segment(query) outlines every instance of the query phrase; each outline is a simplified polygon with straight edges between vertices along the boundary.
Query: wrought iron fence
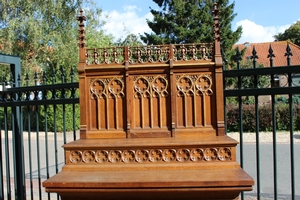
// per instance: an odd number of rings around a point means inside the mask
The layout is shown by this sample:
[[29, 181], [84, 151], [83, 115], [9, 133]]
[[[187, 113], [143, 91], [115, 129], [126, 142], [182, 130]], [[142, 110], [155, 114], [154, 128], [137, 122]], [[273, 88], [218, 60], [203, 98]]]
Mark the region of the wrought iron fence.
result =
[[[56, 73], [53, 71], [49, 73], [51, 77], [47, 77], [45, 72], [35, 73], [31, 80], [27, 73], [22, 81], [22, 77], [9, 75], [3, 77], [2, 84], [3, 91], [0, 92], [0, 128], [1, 132], [0, 155], [0, 199], [58, 199], [57, 195], [45, 193], [41, 184], [42, 182], [60, 171], [64, 161], [64, 153], [61, 146], [66, 143], [78, 139], [79, 113], [78, 82], [74, 82], [74, 73], [72, 69], [68, 78], [70, 81], [66, 82], [67, 77], [63, 68]], [[60, 82], [55, 81], [60, 78]], [[30, 83], [34, 84], [31, 87]]]
[[[251, 58], [252, 67], [243, 68], [244, 64], [241, 60], [241, 55], [238, 49], [236, 56], [236, 69], [224, 70], [224, 85], [229, 86], [224, 89], [227, 118], [227, 131], [232, 121], [236, 122], [236, 129], [239, 133], [239, 160], [242, 167], [250, 171], [250, 175], [256, 180], [254, 191], [241, 194], [241, 200], [253, 196], [259, 199], [273, 198], [300, 199], [300, 170], [297, 152], [300, 147], [298, 125], [297, 107], [294, 102], [300, 92], [299, 78], [300, 70], [300, 65], [290, 66], [291, 53], [288, 47], [286, 52], [287, 66], [273, 67], [274, 54], [271, 47], [269, 53], [270, 67], [260, 68], [257, 61], [258, 57], [254, 48]], [[0, 156], [0, 199], [60, 199], [57, 195], [45, 193], [41, 185], [42, 181], [60, 171], [64, 161], [64, 154], [61, 145], [78, 138], [79, 113], [78, 104], [78, 83], [74, 81], [74, 74], [71, 69], [69, 82], [66, 81], [65, 71], [61, 69], [57, 74], [53, 72], [48, 78], [44, 72], [34, 74], [33, 81], [29, 81], [29, 76], [21, 77], [14, 76], [3, 79], [3, 85], [4, 91], [0, 91], [0, 127], [1, 131]], [[288, 117], [288, 143], [283, 144], [277, 140], [278, 128], [278, 111], [276, 105], [280, 104], [276, 101], [282, 96], [286, 98]], [[269, 129], [272, 137], [267, 144], [270, 152], [265, 152], [265, 143], [261, 143], [261, 137], [265, 134], [262, 130], [262, 119], [260, 115], [262, 107], [267, 105], [270, 109], [269, 116]], [[249, 123], [253, 124], [255, 140], [251, 143], [246, 143], [243, 139], [247, 136], [246, 127], [248, 117], [250, 112], [254, 120]], [[266, 191], [264, 183], [265, 169], [272, 172], [267, 184], [273, 191]], [[282, 161], [282, 148], [288, 147], [288, 161]], [[233, 115], [229, 115], [229, 105], [233, 105], [238, 109], [233, 121]], [[285, 84], [277, 84], [278, 77], [284, 77]], [[284, 179], [288, 179], [288, 185], [287, 190], [282, 190], [281, 185], [287, 183]], [[269, 99], [267, 103], [262, 103], [261, 96]], [[282, 176], [282, 165], [289, 166], [283, 170], [286, 175]], [[261, 161], [269, 160], [272, 166], [264, 166], [269, 164]], [[13, 87], [5, 89], [7, 85], [13, 85]], [[57, 76], [62, 81], [56, 82]], [[20, 85], [23, 80], [24, 86]], [[35, 85], [30, 86], [30, 82]]]
[[[299, 148], [299, 126], [295, 126], [295, 122], [299, 124], [299, 102], [295, 103], [296, 98], [299, 99], [300, 89], [299, 79], [300, 69], [300, 65], [291, 66], [292, 53], [288, 43], [285, 55], [287, 62], [287, 66], [278, 66], [274, 67], [273, 62], [275, 56], [271, 44], [267, 56], [270, 62], [270, 67], [258, 68], [258, 56], [254, 47], [251, 58], [252, 64], [251, 68], [243, 66], [241, 52], [237, 48], [236, 55], [236, 69], [232, 70], [224, 70], [224, 79], [225, 87], [228, 82], [232, 83], [232, 77], [236, 81], [235, 87], [226, 87], [224, 90], [227, 118], [227, 131], [233, 116], [228, 114], [233, 97], [238, 110], [235, 121], [236, 120], [238, 127], [240, 146], [239, 144], [240, 163], [243, 168], [252, 172], [251, 176], [255, 178], [255, 187], [253, 192], [241, 194], [242, 199], [248, 196], [254, 196], [258, 199], [300, 199], [300, 174], [298, 164], [299, 151], [294, 150]], [[288, 140], [283, 143], [277, 139], [279, 134], [278, 129], [282, 129], [279, 119], [280, 115], [278, 107], [279, 104], [284, 104], [286, 108], [286, 116], [287, 119], [285, 129]], [[268, 134], [262, 131], [262, 118], [266, 118], [269, 123], [269, 129], [272, 133], [268, 143], [272, 144], [271, 148], [267, 148], [269, 152], [261, 151], [266, 149], [267, 144], [260, 141], [263, 136]], [[255, 139], [252, 146], [248, 143], [243, 142], [248, 133], [244, 129], [252, 114], [253, 119], [251, 123], [254, 133]], [[252, 98], [252, 106], [250, 111], [251, 115], [247, 109], [249, 102], [245, 101], [250, 97]], [[264, 182], [264, 178], [271, 170], [274, 174], [269, 174], [268, 183]], [[260, 115], [267, 106], [270, 110], [264, 116]], [[286, 100], [285, 102], [279, 101], [283, 96]], [[268, 101], [264, 102], [262, 97], [267, 97]], [[282, 79], [284, 83], [277, 83], [275, 82]], [[271, 159], [267, 167], [265, 161]], [[263, 84], [265, 77], [267, 81]], [[289, 159], [285, 158], [289, 155]]]

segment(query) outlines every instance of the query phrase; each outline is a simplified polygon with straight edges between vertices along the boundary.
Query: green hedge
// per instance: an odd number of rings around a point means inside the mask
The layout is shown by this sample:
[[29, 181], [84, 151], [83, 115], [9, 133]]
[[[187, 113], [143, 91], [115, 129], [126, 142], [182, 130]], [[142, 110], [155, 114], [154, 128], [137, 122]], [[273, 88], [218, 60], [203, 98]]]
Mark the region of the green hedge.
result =
[[[52, 132], [54, 131], [61, 132], [66, 131], [70, 131], [74, 129], [78, 130], [80, 122], [80, 115], [79, 104], [75, 104], [75, 112], [74, 114], [75, 118], [73, 119], [73, 106], [69, 104], [64, 107], [62, 105], [58, 105], [55, 107], [52, 105], [48, 105], [47, 107], [43, 106], [26, 106], [22, 107], [22, 116], [23, 130], [26, 131], [30, 130], [31, 131], [37, 131], [35, 130], [43, 131], [47, 130]], [[7, 113], [4, 112], [4, 108], [0, 108], [0, 129], [4, 129], [6, 126], [8, 130], [12, 130], [12, 112], [10, 107], [7, 108]], [[56, 118], [54, 118], [54, 108], [56, 111]], [[6, 115], [6, 125], [5, 123], [5, 113]], [[75, 124], [72, 124], [74, 120]], [[65, 115], [65, 120], [63, 119]], [[45, 111], [46, 108], [46, 113]]]
[[[43, 106], [38, 107], [34, 106], [27, 107], [23, 107], [23, 120], [24, 130], [28, 130], [29, 126], [31, 131], [36, 131], [37, 129], [40, 131], [45, 131], [47, 126], [47, 131], [55, 131], [60, 132], [73, 130], [74, 126], [73, 121], [73, 110], [72, 105], [65, 105], [65, 108], [61, 105], [48, 105], [47, 107]], [[77, 103], [75, 106], [75, 114], [74, 112], [75, 118], [75, 129], [78, 130], [80, 121], [79, 106]], [[54, 118], [54, 109], [56, 114], [56, 118]], [[65, 120], [63, 119], [65, 114]], [[46, 108], [46, 113], [45, 111]]]
[[[276, 130], [288, 131], [290, 126], [290, 118], [289, 105], [284, 103], [279, 103], [281, 104], [276, 104], [275, 108], [276, 124]], [[242, 105], [242, 123], [244, 132], [252, 132], [256, 130], [256, 123], [255, 105]], [[259, 131], [272, 131], [273, 124], [272, 109], [271, 105], [263, 105], [259, 107], [258, 113], [259, 123]], [[235, 105], [230, 105], [230, 104], [226, 106], [227, 116], [227, 132], [234, 132], [239, 131], [239, 121], [240, 123], [239, 107]], [[293, 120], [294, 130], [300, 130], [300, 105], [293, 105]]]

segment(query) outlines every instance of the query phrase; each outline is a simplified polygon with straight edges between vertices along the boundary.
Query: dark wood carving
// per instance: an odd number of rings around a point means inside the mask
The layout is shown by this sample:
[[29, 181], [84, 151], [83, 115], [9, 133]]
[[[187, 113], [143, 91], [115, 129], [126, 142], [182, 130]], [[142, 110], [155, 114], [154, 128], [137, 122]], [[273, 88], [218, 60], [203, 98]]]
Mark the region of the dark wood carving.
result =
[[159, 45], [132, 47], [86, 48], [84, 41], [84, 23], [85, 17], [81, 15], [77, 18], [80, 22], [80, 32], [79, 50], [80, 58], [78, 66], [80, 93], [80, 139], [64, 145], [65, 153], [65, 164], [63, 171], [43, 183], [47, 192], [55, 192], [61, 195], [62, 199], [194, 199], [235, 199], [241, 191], [252, 190], [253, 179], [241, 169], [236, 160], [236, 148], [237, 142], [225, 135], [224, 124], [224, 111], [222, 65], [218, 18], [218, 11], [215, 3], [214, 16], [215, 23], [214, 27], [215, 39], [214, 43], [167, 45]]

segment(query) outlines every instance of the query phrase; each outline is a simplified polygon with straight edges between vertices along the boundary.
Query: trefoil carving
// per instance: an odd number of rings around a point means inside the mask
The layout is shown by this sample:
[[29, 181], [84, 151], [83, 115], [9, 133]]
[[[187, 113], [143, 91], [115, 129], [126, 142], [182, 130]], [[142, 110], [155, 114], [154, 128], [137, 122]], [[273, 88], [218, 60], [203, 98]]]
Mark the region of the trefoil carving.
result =
[[91, 80], [90, 85], [91, 98], [93, 99], [110, 98], [122, 98], [125, 96], [124, 91], [124, 82], [123, 78], [118, 78], [114, 77], [116, 78], [99, 78]]

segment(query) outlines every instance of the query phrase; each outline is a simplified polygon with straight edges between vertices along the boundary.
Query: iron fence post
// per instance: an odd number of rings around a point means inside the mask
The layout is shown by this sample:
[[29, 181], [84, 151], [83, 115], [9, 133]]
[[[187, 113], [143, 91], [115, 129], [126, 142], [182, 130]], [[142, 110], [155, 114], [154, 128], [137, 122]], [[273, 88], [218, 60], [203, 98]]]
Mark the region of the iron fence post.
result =
[[0, 125], [0, 140], [1, 138], [0, 147], [0, 199], [4, 199], [4, 191], [3, 182], [4, 184], [3, 175], [3, 164], [2, 159], [3, 161], [2, 154], [2, 138], [1, 123]]
[[15, 169], [15, 195], [17, 200], [26, 200], [25, 178], [24, 161], [24, 153], [23, 140], [23, 136], [22, 131], [20, 125], [21, 120], [20, 115], [20, 107], [18, 106], [14, 106], [16, 107], [12, 107], [12, 112], [14, 121], [14, 125], [13, 136], [14, 147]]

